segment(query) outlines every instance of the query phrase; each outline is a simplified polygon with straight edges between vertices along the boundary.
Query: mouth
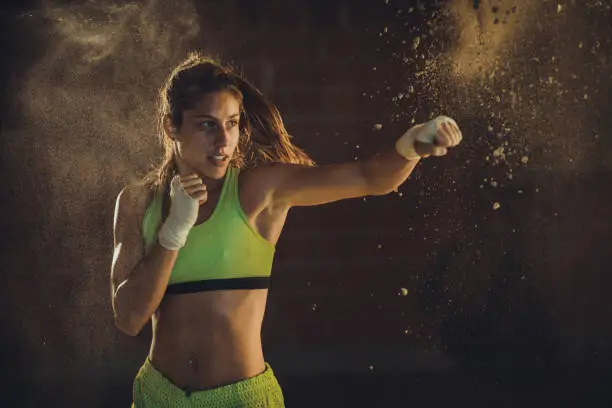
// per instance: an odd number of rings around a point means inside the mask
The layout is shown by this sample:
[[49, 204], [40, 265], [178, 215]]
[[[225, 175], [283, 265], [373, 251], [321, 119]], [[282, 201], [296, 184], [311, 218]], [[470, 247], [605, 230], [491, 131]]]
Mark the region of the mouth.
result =
[[213, 163], [216, 166], [221, 167], [225, 165], [229, 160], [229, 156], [225, 155], [213, 155], [215, 156], [210, 156], [208, 157], [209, 161]]

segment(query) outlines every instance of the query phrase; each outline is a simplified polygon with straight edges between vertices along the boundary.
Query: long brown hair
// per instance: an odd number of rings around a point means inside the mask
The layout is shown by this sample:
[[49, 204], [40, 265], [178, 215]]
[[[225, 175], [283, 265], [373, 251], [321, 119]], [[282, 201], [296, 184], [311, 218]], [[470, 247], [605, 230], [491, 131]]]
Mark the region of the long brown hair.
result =
[[239, 168], [250, 168], [262, 163], [278, 162], [314, 166], [314, 161], [300, 148], [292, 144], [290, 136], [284, 126], [280, 113], [273, 103], [267, 100], [261, 92], [240, 75], [234, 73], [231, 68], [198, 53], [191, 53], [188, 58], [176, 67], [165, 81], [159, 93], [158, 130], [164, 153], [161, 163], [146, 175], [143, 181], [156, 192], [163, 191], [177, 171], [174, 156], [173, 141], [164, 129], [164, 118], [169, 115], [174, 126], [179, 129], [182, 124], [182, 115], [185, 110], [191, 109], [205, 93], [224, 90], [234, 93], [241, 103], [241, 113], [239, 121], [240, 137], [238, 145], [230, 165]]

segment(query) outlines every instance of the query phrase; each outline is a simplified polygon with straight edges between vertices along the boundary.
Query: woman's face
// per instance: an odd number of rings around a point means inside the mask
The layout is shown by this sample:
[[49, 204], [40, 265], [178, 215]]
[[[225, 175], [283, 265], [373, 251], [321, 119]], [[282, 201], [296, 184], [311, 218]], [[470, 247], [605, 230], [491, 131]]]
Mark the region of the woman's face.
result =
[[231, 91], [215, 91], [203, 96], [193, 109], [184, 111], [182, 125], [174, 134], [179, 161], [179, 172], [184, 173], [196, 172], [202, 177], [217, 180], [223, 178], [232, 157], [236, 149], [240, 135], [239, 129], [240, 109], [240, 101]]

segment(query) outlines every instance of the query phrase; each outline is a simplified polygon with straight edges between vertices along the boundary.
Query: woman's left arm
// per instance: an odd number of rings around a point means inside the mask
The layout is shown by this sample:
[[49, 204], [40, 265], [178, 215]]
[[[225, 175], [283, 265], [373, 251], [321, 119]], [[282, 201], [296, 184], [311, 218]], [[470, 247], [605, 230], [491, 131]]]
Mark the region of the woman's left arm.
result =
[[338, 164], [327, 165], [319, 167], [307, 167], [295, 165], [278, 165], [268, 169], [268, 187], [272, 191], [271, 198], [274, 207], [285, 208], [296, 206], [313, 206], [350, 198], [387, 194], [397, 189], [410, 175], [421, 157], [446, 155], [448, 148], [458, 145], [462, 138], [459, 128], [451, 118], [439, 117], [429, 122], [415, 126], [407, 131], [396, 143], [395, 149], [376, 154], [368, 159]]

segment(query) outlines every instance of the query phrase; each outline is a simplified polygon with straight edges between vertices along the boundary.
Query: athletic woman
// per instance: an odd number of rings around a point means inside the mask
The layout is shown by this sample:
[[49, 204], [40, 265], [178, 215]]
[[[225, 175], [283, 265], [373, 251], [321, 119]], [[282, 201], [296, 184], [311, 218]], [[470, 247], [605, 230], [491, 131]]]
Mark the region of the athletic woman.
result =
[[139, 183], [123, 188], [117, 197], [114, 221], [114, 252], [111, 275], [112, 304], [116, 327], [134, 337], [152, 319], [152, 339], [150, 351], [133, 383], [134, 407], [284, 407], [282, 391], [262, 352], [261, 331], [275, 249], [289, 210], [293, 207], [318, 205], [345, 199], [390, 193], [405, 181], [422, 157], [444, 155], [461, 141], [461, 133], [454, 120], [443, 116], [411, 128], [389, 149], [364, 160], [318, 166], [300, 149], [292, 144], [278, 111], [257, 89], [230, 69], [195, 53], [173, 70], [160, 92], [160, 134], [165, 153], [160, 166]]

